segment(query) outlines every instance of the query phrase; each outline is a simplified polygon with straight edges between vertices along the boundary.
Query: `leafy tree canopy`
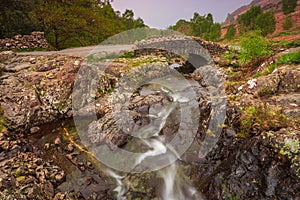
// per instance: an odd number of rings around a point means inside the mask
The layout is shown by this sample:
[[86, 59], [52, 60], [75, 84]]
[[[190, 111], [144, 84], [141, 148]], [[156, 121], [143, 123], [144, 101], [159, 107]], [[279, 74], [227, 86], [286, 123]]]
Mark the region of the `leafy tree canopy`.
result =
[[116, 13], [110, 4], [110, 0], [22, 0], [24, 1], [14, 0], [9, 1], [5, 0], [0, 0], [1, 5], [0, 24], [0, 37], [10, 37], [17, 34], [27, 34], [34, 30], [39, 30], [45, 32], [49, 43], [58, 49], [77, 46], [96, 44], [115, 34], [126, 30], [146, 26], [141, 18], [135, 19], [133, 11], [127, 9], [123, 15]]
[[258, 6], [253, 6], [245, 13], [238, 18], [238, 22], [240, 26], [240, 31], [243, 32], [251, 31], [256, 30], [260, 31], [263, 36], [265, 36], [269, 34], [274, 32], [276, 27], [276, 22], [274, 12], [270, 11], [264, 13], [260, 7]]
[[289, 14], [295, 11], [295, 9], [297, 6], [297, 0], [282, 0], [282, 9], [285, 15]]
[[210, 13], [206, 15], [201, 16], [199, 13], [194, 13], [194, 17], [189, 20], [191, 21], [182, 20], [182, 19], [178, 21], [177, 22], [174, 26], [170, 26], [169, 28], [183, 33], [187, 35], [203, 37], [207, 40], [211, 40], [214, 41], [219, 39], [221, 35], [221, 25], [218, 23], [214, 23], [213, 19], [213, 15]]

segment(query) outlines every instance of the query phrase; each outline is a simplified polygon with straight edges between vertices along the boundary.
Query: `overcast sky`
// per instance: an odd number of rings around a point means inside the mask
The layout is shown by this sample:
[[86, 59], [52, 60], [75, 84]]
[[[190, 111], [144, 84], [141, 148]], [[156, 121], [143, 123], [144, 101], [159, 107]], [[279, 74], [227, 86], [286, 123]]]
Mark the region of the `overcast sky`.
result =
[[201, 15], [212, 13], [214, 18], [214, 21], [218, 22], [222, 22], [226, 19], [227, 13], [230, 13], [240, 7], [240, 6], [249, 4], [253, 0], [113, 0], [112, 6], [117, 10], [121, 11], [122, 13], [127, 9], [133, 10], [135, 14], [135, 18], [140, 17], [144, 20], [145, 24], [153, 28], [159, 28], [163, 29], [168, 27], [169, 25], [173, 25], [180, 19], [186, 19], [188, 20], [193, 17], [193, 13], [197, 12]]

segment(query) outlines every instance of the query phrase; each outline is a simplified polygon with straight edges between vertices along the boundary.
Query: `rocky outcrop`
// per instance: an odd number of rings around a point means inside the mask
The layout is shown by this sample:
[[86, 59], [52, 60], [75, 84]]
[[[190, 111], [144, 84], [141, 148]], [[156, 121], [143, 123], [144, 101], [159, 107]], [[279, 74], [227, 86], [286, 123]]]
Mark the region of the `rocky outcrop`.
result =
[[0, 51], [3, 50], [23, 49], [48, 49], [49, 47], [49, 45], [45, 38], [44, 33], [45, 32], [33, 32], [29, 35], [17, 35], [12, 38], [0, 39]]
[[4, 110], [3, 115], [10, 130], [29, 130], [31, 127], [50, 122], [58, 118], [71, 116], [71, 96], [74, 79], [79, 67], [80, 59], [78, 58], [55, 55], [49, 56], [17, 56], [10, 52], [4, 52], [0, 54], [3, 73], [0, 79], [1, 83], [0, 88], [1, 108]]
[[263, 133], [259, 136], [254, 137], [250, 139], [239, 139], [231, 136], [232, 131], [227, 130], [218, 144], [216, 149], [207, 156], [205, 162], [195, 167], [199, 170], [199, 174], [195, 178], [203, 193], [207, 195], [211, 199], [274, 199], [274, 197], [281, 199], [296, 199], [300, 195], [299, 182], [299, 131], [291, 129], [283, 129], [279, 131]]
[[[178, 134], [182, 143], [188, 139], [187, 134], [195, 130], [195, 140], [178, 162], [181, 174], [186, 174], [188, 180], [208, 199], [296, 199], [300, 196], [299, 171], [300, 132], [298, 127], [293, 125], [294, 118], [279, 118], [290, 122], [267, 130], [255, 129], [258, 125], [255, 120], [249, 133], [243, 133], [241, 126], [245, 107], [269, 104], [284, 111], [293, 108], [294, 116], [299, 117], [299, 70], [297, 66], [281, 66], [268, 76], [245, 81], [232, 93], [227, 91], [229, 101], [225, 108], [223, 92], [222, 75], [216, 71], [210, 70], [213, 65], [203, 65], [185, 73], [173, 70], [167, 61], [148, 63], [137, 66], [117, 63], [108, 64], [102, 63], [86, 63], [80, 58], [57, 55], [39, 56], [22, 56], [9, 52], [1, 52], [0, 57], [0, 66], [2, 70], [0, 89], [1, 114], [5, 118], [8, 131], [0, 135], [0, 177], [1, 199], [10, 196], [16, 199], [29, 198], [44, 199], [113, 199], [116, 186], [101, 170], [103, 166], [96, 161], [97, 147], [106, 143], [115, 154], [117, 148], [144, 152], [146, 147], [135, 140], [133, 136], [145, 136], [160, 135], [168, 142], [172, 141], [182, 125], [189, 131]], [[128, 182], [127, 199], [153, 199], [157, 196], [156, 190], [160, 191], [161, 178], [154, 174], [129, 174], [122, 179]], [[84, 125], [85, 141], [77, 135], [74, 126], [64, 122], [55, 125], [43, 124], [72, 116], [85, 119], [76, 128]], [[201, 149], [205, 144], [206, 138], [210, 141], [216, 139], [216, 130], [221, 130], [217, 144], [212, 146], [208, 154]], [[263, 123], [277, 124], [276, 111], [262, 118]], [[90, 90], [89, 81], [95, 77], [96, 91]], [[249, 121], [257, 119], [264, 110], [258, 110]], [[86, 148], [92, 147], [96, 151], [88, 151], [82, 146], [83, 142], [91, 143]], [[208, 125], [221, 121], [224, 116], [225, 122], [214, 128]], [[35, 134], [25, 141], [23, 132]], [[71, 113], [71, 102], [73, 96], [73, 105], [79, 105], [79, 109], [74, 109]], [[79, 67], [86, 67], [87, 73], [78, 73]], [[183, 121], [191, 116], [195, 117], [196, 121]], [[172, 85], [165, 83], [175, 77]], [[170, 44], [165, 41], [156, 44]], [[76, 74], [79, 81], [74, 83]], [[74, 87], [83, 91], [73, 91]], [[205, 64], [212, 63], [210, 59]], [[97, 66], [102, 70], [96, 71]]]

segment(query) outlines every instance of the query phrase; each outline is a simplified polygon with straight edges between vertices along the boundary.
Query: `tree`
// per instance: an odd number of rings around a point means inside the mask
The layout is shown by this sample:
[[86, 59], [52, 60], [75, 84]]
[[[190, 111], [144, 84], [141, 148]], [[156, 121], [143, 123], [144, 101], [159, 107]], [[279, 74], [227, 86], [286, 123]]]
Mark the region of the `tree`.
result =
[[169, 29], [175, 30], [183, 33], [187, 35], [202, 37], [206, 39], [207, 40], [212, 40], [214, 41], [219, 39], [221, 35], [221, 25], [218, 23], [214, 23], [213, 19], [213, 15], [210, 13], [207, 14], [202, 16], [195, 12], [193, 18], [192, 18], [188, 21], [181, 19], [173, 26], [170, 26]]
[[29, 16], [29, 12], [34, 9], [35, 4], [39, 1], [35, 0], [25, 0], [21, 1], [17, 0], [9, 0], [11, 1], [4, 0], [0, 0], [0, 38], [9, 37], [11, 37], [18, 34], [28, 34], [33, 31], [37, 29], [37, 27], [32, 21]]
[[276, 21], [275, 17], [274, 12], [270, 11], [263, 13], [261, 13], [256, 17], [254, 21], [255, 26], [255, 30], [260, 30], [262, 35], [265, 36], [269, 34], [274, 32], [276, 28]]
[[236, 34], [236, 32], [235, 25], [230, 25], [226, 33], [225, 38], [228, 39], [232, 39]]
[[134, 12], [131, 10], [126, 9], [124, 13], [122, 14], [123, 22], [127, 30], [132, 29], [145, 27], [144, 21], [140, 18], [134, 19]]
[[240, 25], [240, 31], [243, 32], [257, 30], [261, 31], [261, 34], [264, 36], [274, 32], [276, 28], [276, 21], [275, 17], [274, 12], [270, 11], [263, 13], [262, 9], [258, 6], [252, 6], [249, 10], [238, 18], [238, 22]]
[[282, 9], [285, 15], [289, 14], [295, 11], [295, 9], [297, 6], [297, 0], [282, 0]]
[[133, 20], [134, 14], [132, 10], [130, 10], [126, 9], [122, 16], [124, 19], [129, 20]]
[[294, 22], [291, 15], [287, 15], [284, 20], [282, 26], [282, 27], [284, 30], [288, 30], [292, 28], [294, 23]]
[[215, 23], [211, 25], [208, 33], [206, 37], [204, 38], [211, 41], [217, 41], [221, 36], [221, 25], [219, 23]]
[[97, 44], [109, 37], [126, 29], [124, 24], [115, 13], [109, 2], [111, 1], [89, 0], [45, 0], [36, 7], [30, 15], [37, 25], [38, 24], [46, 33], [47, 39], [52, 45], [58, 49], [61, 49], [69, 47]]
[[193, 35], [196, 36], [202, 36], [203, 32], [207, 31], [203, 29], [205, 29], [203, 25], [204, 24], [206, 19], [205, 20], [205, 16], [201, 16], [197, 13], [194, 13], [194, 15], [192, 19], [190, 20], [193, 31]]
[[193, 33], [193, 29], [191, 23], [183, 19], [180, 19], [175, 25], [170, 27], [170, 29], [175, 30], [189, 36], [193, 35], [194, 31]]
[[238, 23], [242, 26], [242, 30], [246, 31], [253, 30], [254, 30], [255, 26], [255, 18], [263, 12], [260, 6], [252, 6], [247, 12], [238, 17]]

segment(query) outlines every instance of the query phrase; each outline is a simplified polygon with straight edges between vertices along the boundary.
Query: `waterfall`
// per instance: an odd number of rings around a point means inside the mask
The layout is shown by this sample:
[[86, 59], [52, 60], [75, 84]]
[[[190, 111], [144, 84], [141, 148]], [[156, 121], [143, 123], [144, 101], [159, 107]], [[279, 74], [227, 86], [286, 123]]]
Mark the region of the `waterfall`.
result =
[[[183, 173], [179, 173], [180, 169], [179, 170], [179, 166], [175, 161], [168, 166], [155, 172], [163, 179], [164, 184], [162, 184], [163, 187], [161, 196], [162, 200], [199, 200], [204, 199], [200, 193], [183, 177]], [[143, 142], [151, 148], [151, 150], [149, 150], [144, 153], [136, 160], [135, 165], [136, 167], [142, 163], [147, 157], [156, 156], [162, 154], [166, 152], [168, 147], [163, 142], [163, 136], [153, 138], [147, 140], [143, 139]], [[127, 176], [122, 176], [113, 171], [110, 169], [107, 171], [110, 176], [116, 180], [117, 186], [114, 190], [117, 194], [117, 200], [126, 200], [125, 194], [129, 188], [121, 181]], [[173, 156], [176, 156], [176, 152], [173, 154], [169, 154], [169, 158], [171, 161]]]

